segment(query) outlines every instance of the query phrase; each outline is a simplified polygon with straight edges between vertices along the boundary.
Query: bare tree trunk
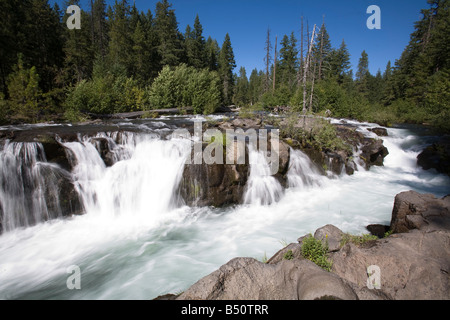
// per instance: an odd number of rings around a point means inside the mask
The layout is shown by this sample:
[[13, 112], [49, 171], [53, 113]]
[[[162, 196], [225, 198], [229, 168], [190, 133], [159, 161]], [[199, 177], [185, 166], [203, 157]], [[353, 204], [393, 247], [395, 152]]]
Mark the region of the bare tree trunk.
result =
[[311, 53], [314, 39], [315, 35], [315, 31], [316, 25], [314, 25], [313, 31], [312, 35], [311, 40], [308, 44], [308, 55], [307, 53], [305, 68], [303, 76], [303, 113], [305, 114], [307, 110], [306, 107], [306, 84], [307, 78], [306, 76], [309, 71], [311, 57]]
[[266, 74], [264, 87], [264, 91], [267, 92], [269, 89], [269, 71], [271, 58], [270, 56], [271, 48], [272, 48], [270, 40], [270, 29], [268, 28], [267, 32], [266, 45], [265, 50], [266, 48], [266, 55], [265, 59], [266, 67]]
[[312, 81], [310, 96], [309, 108], [308, 106], [308, 108], [311, 113], [312, 110], [313, 97], [315, 81], [316, 67], [317, 65], [318, 64], [314, 63], [314, 67]]
[[274, 61], [274, 65], [273, 82], [273, 91], [275, 91], [276, 83], [276, 74], [277, 58], [277, 37], [276, 35], [275, 50]]
[[322, 76], [322, 72], [323, 56], [323, 48], [324, 30], [325, 23], [324, 20], [324, 16], [323, 18], [323, 23], [321, 29], [321, 39], [320, 50], [319, 63], [318, 80], [321, 80]]
[[304, 35], [304, 30], [303, 15], [301, 18], [301, 40], [300, 45], [301, 43], [300, 56], [300, 64], [299, 69], [297, 75], [297, 79], [298, 85], [300, 88], [301, 82], [303, 75], [302, 73], [304, 65], [303, 57], [303, 53]]

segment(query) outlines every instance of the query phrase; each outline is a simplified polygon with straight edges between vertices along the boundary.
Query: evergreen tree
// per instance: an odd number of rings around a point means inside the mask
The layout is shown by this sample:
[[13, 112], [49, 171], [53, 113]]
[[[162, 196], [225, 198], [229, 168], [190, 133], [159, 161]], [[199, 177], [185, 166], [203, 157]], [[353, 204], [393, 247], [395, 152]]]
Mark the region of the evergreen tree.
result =
[[161, 65], [177, 66], [182, 61], [183, 55], [183, 50], [181, 36], [178, 30], [178, 23], [173, 9], [171, 9], [172, 5], [166, 0], [161, 1], [163, 2], [158, 2], [156, 6], [156, 11], [155, 24], [156, 32], [159, 38], [158, 51], [161, 58]]
[[127, 0], [116, 0], [111, 13], [113, 15], [109, 17], [110, 21], [109, 30], [109, 40], [108, 59], [110, 66], [115, 64], [123, 66], [129, 73], [131, 73], [133, 61], [132, 60], [131, 55], [133, 44], [133, 31], [130, 24], [131, 9]]
[[295, 36], [293, 31], [290, 36], [285, 35], [282, 40], [281, 43], [279, 67], [280, 82], [292, 88], [295, 82], [298, 67], [298, 59], [297, 40]]
[[333, 49], [330, 54], [329, 59], [329, 67], [324, 69], [324, 75], [325, 77], [337, 79], [340, 84], [344, 83], [344, 79], [349, 77], [350, 67], [351, 66], [350, 61], [350, 55], [346, 46], [344, 39], [338, 49]]
[[39, 76], [34, 65], [31, 69], [24, 68], [23, 57], [20, 53], [18, 60], [18, 64], [14, 67], [14, 72], [8, 77], [8, 89], [10, 100], [10, 109], [14, 112], [15, 116], [18, 116], [26, 121], [34, 122], [38, 120], [39, 105], [42, 94], [39, 84]]
[[265, 76], [263, 71], [259, 71], [259, 73], [257, 69], [253, 69], [250, 76], [249, 80], [248, 93], [249, 102], [252, 106], [253, 105], [259, 101], [263, 92], [263, 83]]
[[92, 44], [95, 55], [101, 59], [105, 59], [107, 53], [108, 41], [108, 27], [106, 19], [106, 5], [105, 0], [91, 0], [91, 13], [92, 21], [91, 25], [92, 31]]
[[203, 35], [203, 28], [200, 22], [198, 14], [195, 19], [194, 26], [194, 30], [188, 35], [190, 36], [189, 47], [188, 47], [186, 42], [187, 50], [187, 57], [190, 65], [194, 66], [196, 68], [200, 69], [206, 67], [206, 61], [205, 48], [206, 44]]
[[235, 92], [234, 99], [234, 103], [239, 106], [244, 106], [248, 104], [249, 102], [249, 82], [246, 73], [245, 67], [241, 67], [239, 71], [239, 74], [237, 78]]
[[358, 88], [361, 93], [367, 93], [368, 89], [368, 85], [367, 83], [369, 75], [370, 75], [369, 70], [369, 64], [368, 55], [364, 50], [361, 55], [361, 57], [358, 64], [356, 75], [356, 79]]
[[265, 45], [265, 51], [266, 53], [264, 58], [266, 73], [265, 71], [264, 91], [266, 93], [269, 89], [269, 76], [270, 68], [272, 60], [271, 52], [272, 50], [272, 46], [270, 36], [271, 38], [271, 31], [268, 27]]
[[319, 31], [317, 39], [315, 44], [313, 48], [313, 60], [316, 65], [316, 79], [322, 80], [325, 74], [327, 74], [327, 70], [329, 70], [331, 66], [330, 65], [333, 51], [330, 40], [329, 35], [326, 29], [325, 23], [323, 23]]
[[[73, 84], [84, 79], [88, 79], [91, 75], [93, 65], [94, 55], [92, 44], [92, 37], [91, 28], [88, 26], [91, 20], [86, 12], [82, 9], [81, 14], [82, 29], [69, 29], [65, 27], [65, 36], [64, 51], [65, 55], [64, 66], [65, 82], [68, 84]], [[66, 1], [64, 6], [72, 4], [80, 6], [79, 0], [74, 1]], [[64, 27], [66, 22], [69, 17], [69, 14], [65, 13], [63, 19]]]
[[231, 104], [233, 95], [234, 86], [233, 71], [236, 66], [234, 55], [229, 34], [227, 33], [220, 52], [219, 59], [219, 75], [221, 79], [223, 87], [223, 102], [227, 105]]
[[211, 37], [208, 37], [205, 47], [206, 58], [206, 67], [211, 71], [217, 71], [218, 69], [218, 58], [220, 54], [220, 48], [216, 39], [213, 40]]

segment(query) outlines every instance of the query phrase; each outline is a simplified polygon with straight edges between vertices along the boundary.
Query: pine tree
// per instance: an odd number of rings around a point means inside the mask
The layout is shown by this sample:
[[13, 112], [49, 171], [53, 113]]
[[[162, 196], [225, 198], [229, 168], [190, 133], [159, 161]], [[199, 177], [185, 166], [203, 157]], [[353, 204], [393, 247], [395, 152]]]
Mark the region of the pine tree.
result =
[[252, 105], [258, 102], [260, 99], [264, 89], [263, 88], [263, 84], [265, 77], [265, 73], [262, 71], [258, 71], [256, 68], [252, 70], [249, 80], [248, 93], [249, 103]]
[[112, 16], [109, 17], [110, 21], [109, 30], [109, 37], [108, 60], [110, 65], [119, 65], [126, 69], [128, 73], [131, 73], [133, 63], [131, 57], [133, 42], [132, 38], [133, 32], [130, 23], [131, 8], [130, 7], [127, 0], [116, 0], [112, 12]]
[[[65, 55], [64, 66], [65, 81], [68, 84], [73, 84], [84, 79], [88, 79], [91, 75], [93, 66], [94, 54], [92, 44], [92, 36], [91, 29], [89, 26], [91, 20], [86, 12], [82, 9], [81, 14], [81, 21], [82, 25], [81, 29], [74, 29], [70, 30], [66, 26], [64, 31], [65, 35], [64, 50]], [[80, 6], [79, 0], [74, 1], [66, 1], [64, 6], [72, 4]], [[65, 12], [63, 19], [64, 27], [69, 16], [69, 15]]]
[[239, 75], [237, 78], [234, 99], [234, 103], [239, 106], [241, 107], [247, 105], [249, 101], [249, 82], [246, 73], [245, 67], [241, 67], [239, 71]]
[[18, 116], [24, 120], [34, 122], [38, 120], [39, 104], [42, 94], [39, 84], [39, 76], [34, 66], [29, 69], [24, 67], [23, 57], [20, 53], [17, 64], [14, 68], [14, 72], [8, 77], [8, 90], [10, 99], [11, 109], [17, 117]]
[[333, 49], [330, 54], [329, 61], [329, 67], [324, 69], [324, 76], [328, 78], [335, 78], [341, 84], [343, 83], [345, 78], [348, 77], [351, 65], [350, 60], [350, 55], [347, 48], [344, 39], [338, 49]]
[[327, 31], [325, 23], [323, 23], [319, 31], [317, 41], [313, 48], [313, 60], [315, 61], [317, 74], [316, 77], [319, 80], [323, 79], [327, 72], [330, 68], [330, 64], [332, 56], [332, 51], [333, 51], [330, 40], [329, 35]]
[[192, 39], [190, 49], [187, 53], [189, 63], [196, 68], [200, 69], [206, 67], [206, 59], [205, 48], [206, 44], [203, 35], [203, 28], [200, 22], [198, 14], [194, 22], [194, 29], [190, 35]]
[[106, 19], [106, 5], [105, 0], [91, 0], [91, 11], [92, 21], [91, 25], [92, 31], [92, 43], [94, 52], [96, 56], [103, 60], [106, 57], [108, 44], [108, 27]]
[[295, 36], [293, 31], [290, 36], [285, 35], [281, 41], [280, 58], [279, 65], [280, 83], [287, 85], [292, 88], [295, 82], [296, 78], [297, 70], [299, 66], [298, 59], [297, 40]]
[[361, 55], [361, 57], [358, 64], [356, 75], [357, 86], [360, 92], [366, 94], [368, 91], [368, 78], [370, 74], [369, 69], [369, 64], [368, 55], [364, 50]]
[[214, 38], [214, 40], [209, 36], [206, 42], [205, 48], [206, 62], [206, 67], [211, 71], [217, 71], [218, 69], [218, 58], [220, 54], [220, 48], [216, 40]]
[[231, 104], [232, 100], [234, 87], [233, 70], [236, 66], [236, 64], [233, 51], [229, 34], [227, 33], [220, 52], [219, 59], [219, 74], [222, 82], [223, 88], [223, 102], [227, 105]]
[[183, 57], [183, 49], [181, 40], [181, 36], [178, 30], [178, 23], [173, 9], [171, 9], [172, 5], [166, 0], [161, 1], [163, 2], [158, 2], [156, 6], [156, 11], [155, 24], [156, 32], [159, 38], [158, 52], [161, 57], [161, 64], [163, 65], [175, 66], [179, 65]]

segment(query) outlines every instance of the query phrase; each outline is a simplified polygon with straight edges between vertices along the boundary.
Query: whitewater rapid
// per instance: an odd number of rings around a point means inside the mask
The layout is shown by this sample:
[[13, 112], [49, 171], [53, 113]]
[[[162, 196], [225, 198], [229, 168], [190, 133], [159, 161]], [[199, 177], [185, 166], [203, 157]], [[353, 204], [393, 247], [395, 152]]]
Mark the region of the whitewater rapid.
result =
[[[283, 191], [274, 179], [270, 179], [263, 161], [254, 153], [256, 166], [252, 166], [249, 181], [255, 188], [248, 189], [244, 195], [244, 204], [224, 209], [205, 208], [189, 208], [181, 203], [175, 191], [180, 181], [185, 158], [190, 152], [186, 145], [177, 141], [160, 140], [134, 135], [116, 147], [115, 164], [111, 167], [106, 167], [89, 139], [63, 144], [75, 154], [73, 174], [87, 212], [85, 215], [47, 221], [33, 226], [12, 229], [0, 236], [0, 299], [151, 299], [166, 293], [179, 293], [203, 277], [237, 256], [253, 257], [259, 260], [272, 255], [286, 243], [295, 242], [297, 238], [326, 224], [333, 224], [347, 232], [358, 234], [367, 232], [364, 226], [375, 223], [389, 224], [395, 195], [408, 190], [431, 193], [441, 197], [450, 192], [450, 178], [433, 170], [425, 171], [417, 166], [416, 157], [426, 144], [427, 139], [408, 129], [388, 128], [389, 136], [382, 139], [390, 154], [384, 160], [385, 166], [356, 171], [353, 175], [323, 177], [301, 152], [294, 151], [288, 176], [289, 188]], [[68, 268], [74, 265], [79, 266], [81, 273], [81, 290], [69, 290], [67, 286]], [[366, 135], [373, 135], [366, 129], [377, 125], [352, 122]], [[40, 162], [45, 159], [32, 159], [29, 161]]]

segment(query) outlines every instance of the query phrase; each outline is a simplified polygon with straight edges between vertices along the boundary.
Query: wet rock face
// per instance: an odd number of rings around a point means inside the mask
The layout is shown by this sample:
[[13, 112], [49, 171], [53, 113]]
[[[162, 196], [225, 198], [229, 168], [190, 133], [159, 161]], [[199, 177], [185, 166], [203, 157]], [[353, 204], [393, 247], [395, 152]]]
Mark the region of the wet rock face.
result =
[[422, 194], [412, 191], [399, 193], [395, 198], [395, 199], [390, 228], [395, 233], [401, 233], [416, 229], [427, 230], [432, 231], [442, 229], [442, 228], [450, 230], [450, 195], [440, 199], [430, 194]]
[[388, 136], [388, 134], [387, 129], [379, 127], [375, 128], [369, 128], [368, 130], [375, 133], [376, 135], [381, 136]]
[[[383, 166], [384, 159], [389, 153], [388, 149], [383, 145], [383, 141], [381, 139], [377, 139], [365, 137], [362, 133], [358, 131], [354, 128], [341, 125], [337, 125], [336, 128], [339, 136], [356, 150], [361, 150], [360, 159], [364, 161], [364, 166], [368, 169], [372, 166]], [[374, 130], [378, 132], [376, 127]], [[383, 129], [382, 127], [377, 129]], [[384, 135], [383, 133], [378, 135]], [[387, 136], [387, 130], [386, 133]]]
[[450, 138], [442, 138], [441, 141], [435, 143], [428, 147], [419, 154], [417, 158], [417, 162], [419, 166], [426, 170], [432, 169], [436, 169], [438, 172], [446, 174], [450, 176]]
[[180, 195], [187, 205], [192, 206], [207, 206], [222, 207], [228, 205], [242, 203], [242, 196], [244, 193], [249, 171], [248, 165], [225, 165], [215, 164], [211, 165], [203, 164], [188, 164], [185, 167], [179, 189]]

